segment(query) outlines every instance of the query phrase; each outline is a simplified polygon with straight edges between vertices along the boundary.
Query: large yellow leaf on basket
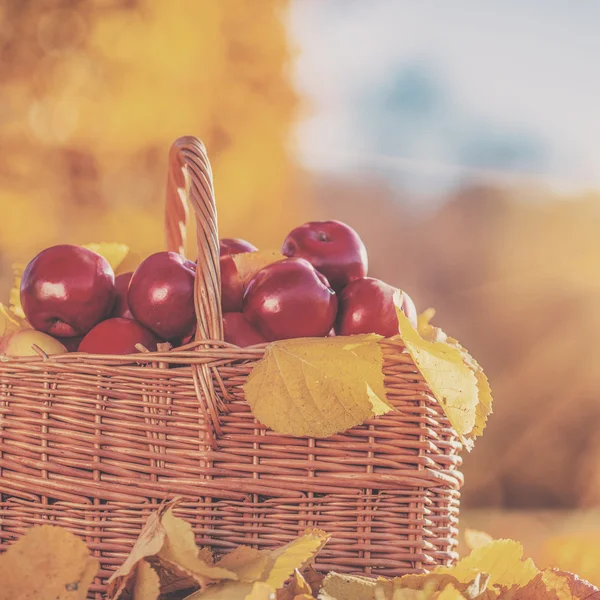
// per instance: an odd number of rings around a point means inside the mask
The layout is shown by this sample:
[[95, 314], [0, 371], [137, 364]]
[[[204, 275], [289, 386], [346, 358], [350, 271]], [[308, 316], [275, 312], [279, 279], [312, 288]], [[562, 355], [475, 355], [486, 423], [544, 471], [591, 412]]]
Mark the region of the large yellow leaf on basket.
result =
[[363, 423], [366, 419], [389, 412], [392, 408], [386, 397], [382, 367], [383, 356], [379, 343], [381, 336], [369, 334], [346, 337], [314, 339], [296, 339], [277, 341], [267, 347], [264, 357], [256, 364], [244, 387], [247, 400], [256, 418], [263, 424], [280, 433], [297, 436], [326, 437]]
[[91, 557], [88, 549], [82, 540], [65, 529], [54, 526], [45, 525], [32, 527], [13, 545], [0, 556], [0, 600], [17, 600], [21, 598], [64, 600], [85, 600], [88, 589], [99, 568], [99, 562]]
[[460, 354], [464, 363], [474, 373], [477, 383], [478, 399], [475, 416], [475, 422], [472, 430], [468, 435], [468, 439], [473, 439], [481, 435], [485, 428], [488, 416], [492, 413], [492, 400], [491, 389], [487, 378], [481, 367], [465, 348], [455, 339], [448, 336], [439, 328], [431, 324], [431, 320], [435, 314], [434, 308], [428, 308], [418, 316], [418, 334], [426, 341], [445, 344], [456, 349]]
[[471, 368], [466, 365], [461, 354], [457, 348], [450, 346], [444, 342], [433, 342], [423, 339], [410, 323], [402, 311], [397, 310], [401, 337], [410, 355], [429, 386], [433, 394], [439, 402], [453, 427], [464, 445], [470, 450], [474, 444], [470, 436], [475, 428], [478, 399], [477, 379]]

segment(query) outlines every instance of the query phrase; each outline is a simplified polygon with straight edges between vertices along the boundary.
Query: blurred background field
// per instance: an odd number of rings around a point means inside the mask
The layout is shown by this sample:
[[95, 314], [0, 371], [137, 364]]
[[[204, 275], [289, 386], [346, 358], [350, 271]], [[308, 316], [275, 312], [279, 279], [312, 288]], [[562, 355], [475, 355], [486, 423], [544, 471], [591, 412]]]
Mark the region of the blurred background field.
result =
[[600, 6], [585, 2], [575, 12], [562, 2], [502, 2], [494, 10], [474, 0], [443, 4], [404, 1], [300, 0], [0, 0], [0, 289], [7, 299], [14, 262], [25, 262], [42, 248], [57, 242], [122, 241], [144, 254], [163, 248], [162, 219], [167, 149], [175, 136], [192, 133], [205, 140], [213, 160], [222, 235], [244, 237], [263, 247], [277, 248], [291, 227], [307, 219], [338, 218], [358, 228], [371, 253], [371, 274], [408, 290], [420, 309], [437, 307], [436, 323], [462, 341], [485, 367], [495, 392], [495, 414], [473, 454], [465, 457], [464, 505], [467, 509], [560, 510], [593, 509], [600, 504], [600, 311], [598, 307], [600, 264], [600, 122], [597, 118], [600, 77], [588, 64], [600, 47], [595, 30]]

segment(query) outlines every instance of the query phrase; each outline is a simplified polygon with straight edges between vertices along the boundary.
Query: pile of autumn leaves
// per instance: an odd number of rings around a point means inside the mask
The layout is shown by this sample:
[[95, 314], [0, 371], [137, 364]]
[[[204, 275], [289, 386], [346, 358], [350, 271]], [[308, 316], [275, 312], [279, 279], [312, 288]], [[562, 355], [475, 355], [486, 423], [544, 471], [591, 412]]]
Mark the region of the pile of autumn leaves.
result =
[[[600, 593], [597, 588], [572, 574], [554, 570], [538, 570], [530, 559], [523, 560], [521, 544], [510, 540], [487, 541], [453, 567], [440, 567], [427, 575], [412, 575], [391, 579], [344, 575], [331, 572], [325, 576], [318, 573], [309, 565], [330, 538], [324, 531], [311, 529], [295, 540], [275, 550], [257, 550], [244, 546], [239, 547], [215, 562], [209, 551], [196, 547], [191, 526], [173, 514], [174, 502], [162, 506], [151, 515], [126, 561], [110, 578], [107, 600], [431, 600], [493, 600], [497, 599], [600, 600]], [[100, 566], [79, 538], [60, 527], [38, 526], [32, 528], [0, 557], [0, 600], [36, 599], [41, 600], [85, 600]]]

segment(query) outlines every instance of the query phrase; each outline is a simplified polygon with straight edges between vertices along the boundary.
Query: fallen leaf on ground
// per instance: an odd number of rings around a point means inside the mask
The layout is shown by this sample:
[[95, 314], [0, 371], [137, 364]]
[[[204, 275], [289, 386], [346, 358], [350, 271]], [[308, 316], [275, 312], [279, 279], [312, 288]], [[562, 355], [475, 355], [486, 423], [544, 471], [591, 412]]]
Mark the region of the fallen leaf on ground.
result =
[[247, 547], [240, 547], [226, 556], [217, 563], [217, 567], [222, 567], [236, 574], [241, 582], [265, 582], [275, 589], [280, 589], [295, 571], [301, 569], [315, 558], [330, 536], [319, 530], [307, 530], [304, 535], [281, 547], [273, 550], [258, 550]]
[[[172, 511], [177, 502], [176, 500], [158, 508], [149, 518], [125, 563], [109, 579], [108, 599], [114, 600], [121, 598], [131, 598], [138, 584], [139, 572], [136, 568], [141, 561], [147, 559], [159, 575], [161, 593], [172, 592], [185, 589], [192, 589], [199, 586], [205, 588], [210, 582], [236, 578], [235, 574], [222, 568], [212, 565], [212, 557], [196, 546], [191, 526], [183, 520], [175, 516]], [[210, 557], [211, 563], [204, 559]]]
[[0, 555], [0, 600], [41, 599], [64, 600], [85, 600], [89, 588], [99, 568], [99, 562], [91, 556], [84, 542], [79, 538], [65, 529], [53, 526], [44, 525], [31, 527], [21, 538]]
[[369, 334], [353, 336], [316, 339], [295, 339], [278, 341], [267, 346], [264, 357], [255, 365], [244, 387], [247, 400], [256, 418], [263, 424], [277, 432], [290, 435], [322, 438], [344, 431], [374, 416], [381, 415], [393, 410], [386, 397], [382, 367], [382, 351], [378, 342], [382, 336]]

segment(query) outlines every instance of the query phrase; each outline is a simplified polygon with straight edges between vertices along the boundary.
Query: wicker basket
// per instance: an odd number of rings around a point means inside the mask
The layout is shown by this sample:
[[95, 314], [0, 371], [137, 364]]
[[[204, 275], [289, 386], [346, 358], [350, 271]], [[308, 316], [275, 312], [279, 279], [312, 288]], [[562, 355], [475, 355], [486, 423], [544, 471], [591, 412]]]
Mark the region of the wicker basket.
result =
[[395, 411], [327, 439], [294, 438], [275, 433], [256, 422], [245, 401], [242, 384], [264, 352], [264, 346], [242, 349], [222, 341], [218, 234], [211, 169], [202, 143], [193, 137], [178, 139], [171, 149], [167, 198], [166, 225], [168, 249], [184, 252], [187, 187], [197, 221], [198, 269], [196, 280], [197, 342], [173, 351], [122, 356], [72, 354], [1, 360], [0, 364], [0, 548], [4, 548], [31, 525], [49, 522], [66, 527], [83, 537], [103, 566], [95, 590], [102, 591], [105, 578], [123, 561], [150, 512], [167, 497], [184, 496], [177, 513], [192, 523], [199, 544], [210, 546], [217, 554], [241, 544], [267, 547], [289, 541], [309, 526], [319, 527], [334, 535], [317, 560], [316, 569], [393, 576], [422, 572], [455, 559], [461, 476], [460, 442], [398, 338], [382, 340], [386, 391]]

